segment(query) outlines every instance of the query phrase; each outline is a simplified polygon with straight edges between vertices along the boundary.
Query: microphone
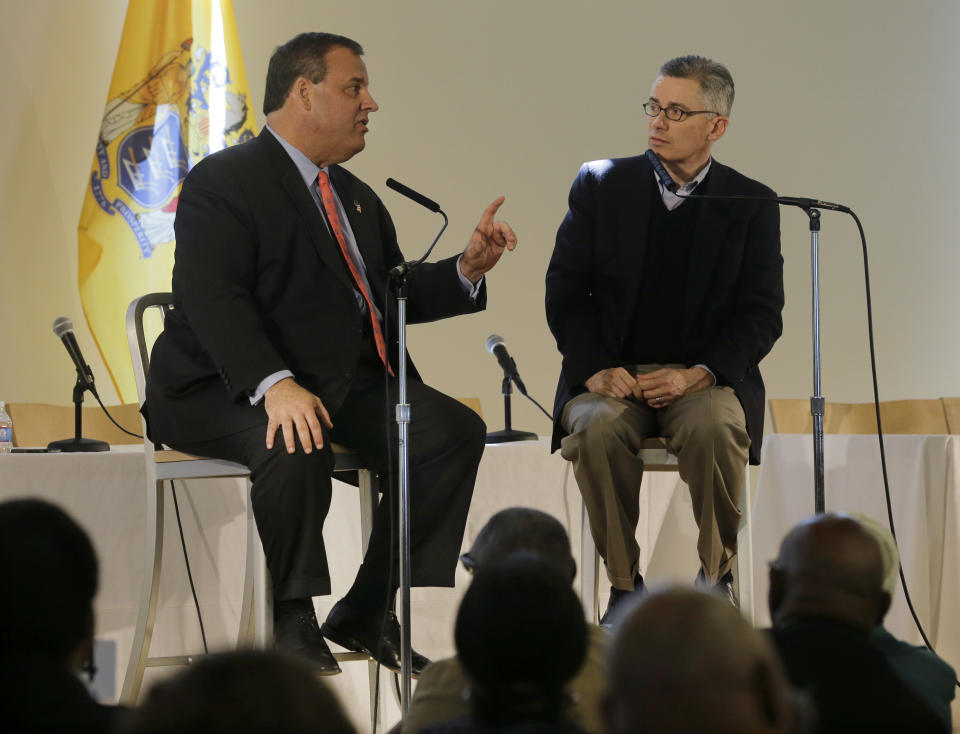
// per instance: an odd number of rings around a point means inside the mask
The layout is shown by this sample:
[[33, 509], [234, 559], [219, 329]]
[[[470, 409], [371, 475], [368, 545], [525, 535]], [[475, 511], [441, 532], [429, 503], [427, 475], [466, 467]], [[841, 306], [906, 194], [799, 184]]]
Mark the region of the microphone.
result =
[[848, 213], [852, 213], [850, 209], [844, 205], [811, 198], [799, 197], [765, 197], [741, 195], [682, 194], [677, 192], [678, 184], [672, 179], [660, 160], [652, 150], [648, 149], [645, 153], [645, 156], [651, 164], [658, 179], [663, 186], [681, 199], [743, 200], [775, 202], [779, 204], [794, 206], [805, 209], [814, 208], [823, 209]]
[[95, 395], [94, 379], [92, 371], [85, 361], [76, 340], [71, 319], [62, 315], [54, 321], [53, 331], [61, 340], [75, 365], [79, 380], [84, 388], [89, 390]]
[[651, 148], [646, 150], [645, 156], [653, 167], [654, 171], [662, 186], [671, 192], [676, 193], [678, 185], [670, 176], [663, 164]]
[[414, 201], [434, 213], [441, 212], [439, 204], [391, 178], [386, 179], [386, 185], [390, 188], [404, 196]]
[[505, 346], [504, 340], [500, 335], [491, 334], [486, 341], [486, 349], [495, 356], [505, 375], [514, 382], [522, 395], [527, 395], [526, 389], [519, 375], [515, 361], [509, 354]]

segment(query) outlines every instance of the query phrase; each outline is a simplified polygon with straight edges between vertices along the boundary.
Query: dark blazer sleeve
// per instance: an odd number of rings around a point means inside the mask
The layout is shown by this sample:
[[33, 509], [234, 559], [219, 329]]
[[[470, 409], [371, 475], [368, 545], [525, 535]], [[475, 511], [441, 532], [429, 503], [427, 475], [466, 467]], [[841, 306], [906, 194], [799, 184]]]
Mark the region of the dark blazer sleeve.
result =
[[569, 209], [558, 230], [555, 247], [547, 270], [545, 302], [547, 321], [563, 357], [562, 373], [570, 386], [580, 385], [598, 371], [618, 364], [618, 358], [603, 335], [608, 327], [601, 317], [594, 291], [597, 219], [597, 179], [589, 164], [584, 164], [573, 183], [568, 197]]
[[185, 314], [189, 314], [189, 326], [212, 361], [233, 399], [252, 391], [266, 375], [288, 368], [269, 336], [254, 298], [258, 274], [259, 236], [249, 215], [254, 204], [245, 200], [246, 194], [223, 167], [208, 166], [201, 162], [183, 184], [175, 224], [177, 243], [174, 271], [175, 291]]
[[[471, 300], [468, 293], [462, 286], [456, 264], [461, 253], [457, 254], [436, 262], [425, 262], [414, 269], [408, 278], [408, 292], [407, 315], [409, 323], [423, 323], [449, 317], [484, 310], [486, 303], [486, 290], [485, 281], [481, 286], [475, 301]], [[397, 241], [396, 230], [388, 211], [380, 200], [376, 198], [380, 215], [380, 229], [387, 271], [405, 260]]]
[[[778, 205], [772, 202], [756, 202], [745, 222], [745, 232], [739, 273], [732, 284], [724, 318], [713, 321], [718, 328], [712, 330], [713, 337], [707, 344], [701, 356], [702, 361], [716, 373], [721, 383], [735, 386], [767, 355], [782, 332], [782, 309], [784, 304], [783, 267], [780, 245], [780, 221]], [[775, 193], [765, 188], [755, 195], [774, 197]]]

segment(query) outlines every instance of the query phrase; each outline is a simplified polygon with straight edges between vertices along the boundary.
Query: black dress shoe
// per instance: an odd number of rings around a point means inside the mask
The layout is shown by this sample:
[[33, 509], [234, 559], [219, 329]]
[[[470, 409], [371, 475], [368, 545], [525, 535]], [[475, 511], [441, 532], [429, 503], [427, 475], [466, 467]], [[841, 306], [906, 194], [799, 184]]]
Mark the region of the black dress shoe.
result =
[[632, 591], [619, 589], [615, 587], [611, 587], [607, 608], [600, 620], [600, 626], [607, 629], [610, 629], [616, 617], [615, 609], [623, 600], [635, 593], [642, 593], [646, 590], [642, 576], [638, 573], [635, 578], [634, 583], [634, 588]]
[[[732, 571], [727, 571], [709, 591], [722, 597], [735, 608], [739, 610], [739, 601], [733, 586], [733, 576]], [[703, 570], [701, 568], [695, 581], [695, 586], [702, 588], [706, 588], [707, 584]]]
[[[349, 607], [344, 600], [340, 600], [332, 609], [320, 630], [321, 634], [332, 642], [350, 651], [365, 653], [388, 669], [397, 672], [401, 671], [401, 637], [398, 619], [392, 611], [388, 612], [385, 620], [380, 616], [360, 616]], [[411, 668], [413, 677], [417, 677], [430, 662], [427, 658], [411, 649]]]
[[279, 651], [307, 661], [319, 675], [332, 675], [340, 673], [341, 669], [322, 636], [311, 600], [306, 599], [280, 601], [276, 605], [274, 619], [274, 633], [275, 649]]

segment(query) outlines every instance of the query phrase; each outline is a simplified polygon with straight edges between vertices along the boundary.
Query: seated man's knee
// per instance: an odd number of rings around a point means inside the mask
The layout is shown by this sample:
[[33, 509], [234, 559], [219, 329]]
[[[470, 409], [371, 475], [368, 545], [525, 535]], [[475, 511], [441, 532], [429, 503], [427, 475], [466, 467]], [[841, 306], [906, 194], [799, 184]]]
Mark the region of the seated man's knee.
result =
[[465, 450], [475, 452], [478, 456], [483, 453], [486, 437], [487, 427], [483, 419], [473, 409], [461, 404], [458, 413], [450, 422], [450, 429], [452, 438], [463, 445]]
[[717, 447], [726, 446], [740, 446], [749, 440], [744, 426], [740, 422], [717, 419], [708, 416], [690, 423], [685, 432], [687, 441], [699, 444]]
[[301, 480], [308, 480], [317, 476], [332, 475], [335, 461], [330, 439], [325, 437], [324, 446], [320, 449], [315, 448], [308, 454], [298, 445], [296, 452], [288, 453], [282, 444], [275, 446], [259, 469], [258, 474], [272, 473], [279, 473], [293, 482]]

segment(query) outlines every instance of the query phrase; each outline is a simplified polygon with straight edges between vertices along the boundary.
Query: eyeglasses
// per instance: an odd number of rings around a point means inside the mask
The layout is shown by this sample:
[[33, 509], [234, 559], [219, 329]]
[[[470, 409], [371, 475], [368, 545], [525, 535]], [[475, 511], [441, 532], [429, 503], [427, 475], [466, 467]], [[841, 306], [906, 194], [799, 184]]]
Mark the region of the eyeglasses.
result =
[[685, 120], [688, 116], [700, 114], [713, 114], [718, 115], [718, 112], [707, 110], [687, 110], [678, 106], [663, 107], [659, 104], [655, 102], [648, 102], [643, 104], [643, 108], [646, 114], [650, 117], [658, 117], [662, 111], [667, 120], [679, 122]]

